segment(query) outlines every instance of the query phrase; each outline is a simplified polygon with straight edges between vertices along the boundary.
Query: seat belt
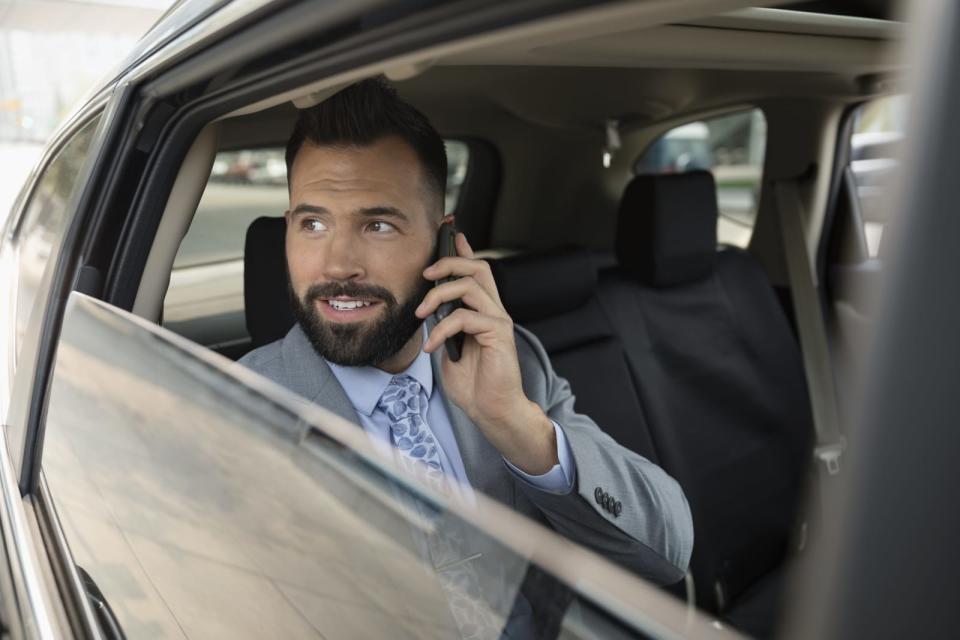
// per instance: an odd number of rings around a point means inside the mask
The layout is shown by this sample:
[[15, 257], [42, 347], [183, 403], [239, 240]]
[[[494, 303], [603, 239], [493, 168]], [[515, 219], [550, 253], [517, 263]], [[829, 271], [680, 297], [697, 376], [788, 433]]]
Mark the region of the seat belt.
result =
[[840, 472], [840, 460], [846, 444], [840, 429], [836, 388], [813, 264], [810, 258], [804, 228], [804, 214], [796, 180], [782, 180], [775, 183], [780, 226], [794, 311], [799, 335], [805, 375], [810, 397], [816, 440], [814, 457], [821, 465], [821, 477], [834, 476]]

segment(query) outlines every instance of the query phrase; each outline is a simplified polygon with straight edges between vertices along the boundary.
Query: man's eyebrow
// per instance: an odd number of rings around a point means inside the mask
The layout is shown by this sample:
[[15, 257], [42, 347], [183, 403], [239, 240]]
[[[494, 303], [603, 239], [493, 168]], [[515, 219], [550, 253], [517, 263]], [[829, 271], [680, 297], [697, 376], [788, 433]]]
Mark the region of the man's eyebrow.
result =
[[378, 207], [363, 208], [356, 211], [356, 215], [367, 217], [384, 217], [397, 219], [405, 222], [409, 220], [408, 216], [401, 210], [390, 206], [376, 206]]
[[318, 214], [328, 214], [329, 212], [326, 208], [319, 206], [305, 203], [301, 203], [294, 208], [291, 213], [293, 215], [305, 214], [309, 213]]
[[[410, 219], [404, 212], [395, 207], [385, 205], [372, 207], [362, 208], [355, 211], [354, 215], [367, 218], [379, 217], [392, 218], [405, 222]], [[290, 213], [294, 216], [308, 214], [325, 215], [329, 214], [329, 210], [321, 206], [304, 203], [299, 203]]]

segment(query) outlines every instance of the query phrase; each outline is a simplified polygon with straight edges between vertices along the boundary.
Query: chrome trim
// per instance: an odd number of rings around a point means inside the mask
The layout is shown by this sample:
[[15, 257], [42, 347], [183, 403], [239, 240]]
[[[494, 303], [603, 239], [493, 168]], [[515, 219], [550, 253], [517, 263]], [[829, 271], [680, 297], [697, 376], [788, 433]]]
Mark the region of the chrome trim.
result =
[[16, 476], [12, 470], [5, 434], [0, 439], [0, 487], [3, 503], [0, 515], [3, 532], [3, 541], [10, 558], [17, 599], [21, 613], [21, 618], [27, 637], [53, 640], [56, 636], [48, 595], [43, 585], [34, 543], [28, 527]]
[[64, 562], [62, 569], [66, 571], [69, 582], [68, 588], [72, 588], [79, 597], [80, 604], [86, 624], [86, 631], [93, 640], [104, 640], [100, 626], [80, 577], [75, 560], [71, 551], [51, 493], [45, 477], [41, 470], [38, 491], [36, 495], [38, 507], [44, 511], [48, 518], [48, 522], [53, 538], [52, 543], [58, 547], [56, 551]]

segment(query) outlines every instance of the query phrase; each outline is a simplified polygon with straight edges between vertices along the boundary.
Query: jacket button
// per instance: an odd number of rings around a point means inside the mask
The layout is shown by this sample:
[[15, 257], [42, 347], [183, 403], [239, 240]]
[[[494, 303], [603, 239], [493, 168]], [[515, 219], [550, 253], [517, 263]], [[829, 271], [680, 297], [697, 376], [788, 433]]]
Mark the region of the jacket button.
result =
[[599, 487], [597, 487], [594, 492], [595, 500], [598, 504], [602, 504], [604, 496], [603, 490]]
[[611, 510], [613, 505], [614, 499], [608, 494], [604, 494], [604, 507], [609, 513]]
[[619, 516], [622, 511], [622, 505], [620, 501], [616, 501], [613, 507], [613, 513], [615, 517], [619, 517]]

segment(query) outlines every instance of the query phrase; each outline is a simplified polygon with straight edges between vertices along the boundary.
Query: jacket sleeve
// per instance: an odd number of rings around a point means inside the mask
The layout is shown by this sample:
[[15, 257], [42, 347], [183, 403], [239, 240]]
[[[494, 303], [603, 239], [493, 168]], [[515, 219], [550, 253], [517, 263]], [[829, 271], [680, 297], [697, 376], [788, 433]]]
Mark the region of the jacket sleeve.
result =
[[682, 579], [687, 569], [693, 545], [692, 517], [687, 501], [679, 484], [657, 465], [620, 445], [603, 431], [587, 416], [574, 412], [574, 397], [567, 381], [556, 375], [542, 346], [534, 336], [517, 326], [517, 346], [526, 392], [563, 430], [573, 454], [576, 470], [576, 485], [570, 494], [558, 495], [538, 490], [527, 483], [518, 483], [520, 489], [537, 507], [558, 532], [653, 581], [668, 585]]

